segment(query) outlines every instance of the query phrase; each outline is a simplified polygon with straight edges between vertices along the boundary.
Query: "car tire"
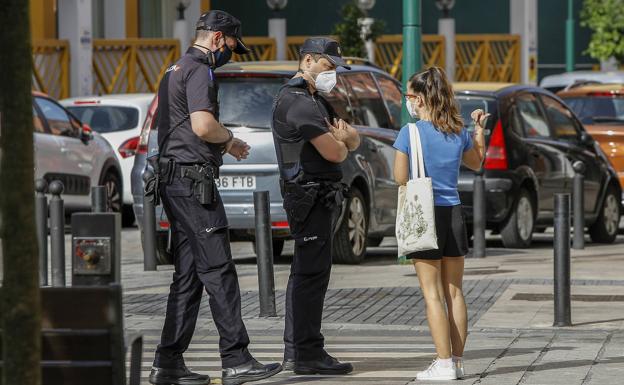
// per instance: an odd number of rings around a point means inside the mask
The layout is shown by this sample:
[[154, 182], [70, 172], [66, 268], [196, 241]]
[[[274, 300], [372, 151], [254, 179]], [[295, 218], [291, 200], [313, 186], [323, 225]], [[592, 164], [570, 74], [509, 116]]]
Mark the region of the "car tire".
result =
[[619, 226], [621, 212], [620, 211], [620, 205], [616, 188], [610, 187], [607, 192], [603, 200], [597, 220], [589, 228], [589, 234], [593, 242], [600, 243], [613, 243], [617, 237]]
[[379, 246], [382, 242], [384, 238], [385, 237], [370, 237], [370, 235], [367, 239], [366, 243], [367, 247], [379, 247]]
[[[280, 258], [283, 252], [285, 241], [284, 239], [272, 239], [273, 258]], [[252, 243], [253, 250], [254, 254], [258, 255], [257, 254], [257, 249], [255, 239]]]
[[135, 217], [133, 209], [131, 205], [124, 205], [122, 210], [122, 227], [133, 227], [135, 224]]
[[123, 208], [122, 185], [120, 179], [115, 172], [108, 171], [104, 176], [101, 181], [100, 185], [104, 186], [106, 190], [107, 210], [109, 211], [121, 213]]
[[352, 187], [346, 203], [346, 211], [334, 235], [333, 244], [333, 262], [343, 264], [358, 264], [362, 262], [365, 256], [367, 239], [368, 225], [369, 220], [366, 201], [362, 193], [356, 188]]
[[522, 188], [515, 203], [514, 203], [512, 212], [507, 221], [502, 227], [500, 232], [503, 244], [507, 248], [526, 248], [530, 247], [532, 240], [532, 236], [535, 225], [535, 204], [532, 196], [527, 189]]

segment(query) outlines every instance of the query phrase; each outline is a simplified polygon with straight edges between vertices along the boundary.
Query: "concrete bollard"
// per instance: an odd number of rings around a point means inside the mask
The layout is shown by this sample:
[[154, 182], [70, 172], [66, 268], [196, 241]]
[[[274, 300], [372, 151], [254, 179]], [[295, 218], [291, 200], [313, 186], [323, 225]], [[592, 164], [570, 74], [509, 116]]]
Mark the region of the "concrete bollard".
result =
[[554, 321], [553, 326], [571, 326], [571, 310], [570, 287], [570, 194], [555, 194], [554, 203]]
[[276, 315], [274, 272], [272, 242], [272, 232], [270, 220], [270, 204], [268, 191], [255, 191], [253, 195], [254, 197], [255, 223], [255, 236], [258, 270], [259, 291], [260, 303], [260, 317], [275, 317]]
[[44, 179], [39, 179], [35, 181], [36, 196], [35, 199], [36, 226], [38, 246], [39, 264], [39, 276], [40, 286], [48, 286], [48, 199], [46, 195], [48, 184]]
[[64, 232], [65, 222], [64, 203], [61, 195], [64, 189], [62, 182], [55, 180], [50, 183], [49, 187], [49, 191], [52, 195], [49, 208], [50, 214], [50, 236], [51, 250], [52, 286], [57, 287], [62, 287], [66, 286], [65, 268], [65, 241]]

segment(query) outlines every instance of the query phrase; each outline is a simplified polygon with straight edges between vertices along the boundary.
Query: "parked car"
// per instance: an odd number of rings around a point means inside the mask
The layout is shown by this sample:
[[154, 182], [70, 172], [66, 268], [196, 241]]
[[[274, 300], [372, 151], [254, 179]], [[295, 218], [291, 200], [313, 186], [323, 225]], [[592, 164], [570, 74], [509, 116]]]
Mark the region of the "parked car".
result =
[[605, 84], [624, 83], [624, 71], [573, 71], [544, 77], [540, 82], [540, 86], [554, 93], [556, 93], [567, 88], [575, 85], [592, 84]]
[[64, 186], [63, 197], [67, 213], [78, 211], [87, 211], [91, 210], [90, 187], [103, 184], [107, 189], [108, 208], [120, 212], [123, 194], [120, 165], [110, 144], [98, 134], [91, 131], [90, 127], [82, 122], [58, 103], [46, 95], [38, 92], [33, 92], [34, 149], [35, 153], [35, 179], [43, 178], [49, 183], [54, 180], [60, 180]]
[[132, 225], [134, 221], [134, 216], [132, 208], [133, 201], [131, 191], [131, 172], [134, 162], [134, 157], [138, 143], [141, 129], [141, 124], [146, 118], [149, 106], [155, 94], [145, 93], [137, 94], [116, 94], [71, 98], [59, 101], [68, 110], [98, 133], [110, 143], [116, 151], [116, 156], [121, 166], [123, 186], [123, 225]]
[[[394, 152], [392, 145], [400, 128], [400, 117], [402, 98], [400, 84], [388, 74], [372, 66], [354, 65], [351, 71], [338, 69], [338, 82], [331, 94], [325, 95], [339, 116], [356, 126], [362, 138], [362, 145], [343, 162], [344, 182], [350, 186], [352, 193], [346, 204], [335, 235], [335, 261], [345, 263], [360, 263], [364, 257], [367, 245], [378, 245], [384, 236], [394, 234], [397, 188], [392, 175]], [[251, 145], [249, 158], [241, 162], [225, 155], [218, 184], [224, 203], [233, 239], [253, 239], [254, 219], [253, 190], [268, 190], [270, 194], [270, 208], [274, 239], [274, 254], [281, 254], [284, 241], [289, 235], [287, 218], [282, 207], [282, 199], [279, 189], [279, 175], [271, 129], [271, 108], [274, 97], [282, 85], [297, 72], [297, 62], [250, 62], [223, 66], [216, 72], [219, 78], [220, 120], [239, 137]], [[146, 166], [146, 157], [157, 153], [156, 132], [151, 120], [157, 106], [153, 104], [143, 127], [132, 174], [132, 189], [136, 217], [142, 218], [143, 183], [141, 175]], [[168, 222], [162, 210], [157, 209], [159, 259], [161, 263], [171, 260], [166, 251]]]
[[[533, 231], [552, 225], [554, 213], [554, 193], [571, 192], [574, 173], [572, 164], [578, 160], [586, 164], [585, 183], [585, 219], [593, 242], [610, 243], [616, 239], [621, 210], [620, 199], [622, 192], [617, 176], [606, 155], [587, 132], [582, 124], [560, 98], [548, 91], [538, 87], [502, 84], [458, 84], [454, 87], [465, 123], [470, 121], [470, 112], [476, 108], [481, 108], [492, 114], [486, 125], [486, 138], [487, 150], [483, 168], [486, 188], [486, 219], [488, 228], [500, 232], [505, 247], [523, 248], [531, 245]], [[468, 222], [472, 222], [472, 191], [474, 172], [462, 168], [460, 172], [459, 185], [460, 198], [466, 211]]]
[[[618, 174], [620, 186], [624, 186], [624, 84], [598, 84], [577, 87], [557, 93], [575, 113], [579, 118], [593, 138], [598, 142]], [[624, 205], [624, 194], [621, 201]]]

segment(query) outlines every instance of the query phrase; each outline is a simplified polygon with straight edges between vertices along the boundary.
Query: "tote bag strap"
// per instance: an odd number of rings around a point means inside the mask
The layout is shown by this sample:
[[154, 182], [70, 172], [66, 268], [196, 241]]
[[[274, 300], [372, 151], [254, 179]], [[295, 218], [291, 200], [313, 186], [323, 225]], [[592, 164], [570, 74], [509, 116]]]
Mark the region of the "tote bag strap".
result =
[[416, 124], [410, 122], [409, 127], [410, 141], [411, 153], [412, 155], [410, 160], [411, 162], [412, 179], [421, 178], [425, 178], [424, 160], [421, 142], [420, 137], [419, 130]]

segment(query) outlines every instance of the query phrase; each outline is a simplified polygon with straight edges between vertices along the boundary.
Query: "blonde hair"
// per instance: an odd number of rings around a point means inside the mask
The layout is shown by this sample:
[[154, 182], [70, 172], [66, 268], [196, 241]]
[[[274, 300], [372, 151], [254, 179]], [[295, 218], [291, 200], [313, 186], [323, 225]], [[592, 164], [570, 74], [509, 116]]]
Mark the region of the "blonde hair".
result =
[[460, 112], [458, 104], [455, 99], [453, 90], [444, 70], [439, 67], [430, 67], [429, 69], [412, 75], [409, 81], [409, 86], [414, 92], [422, 94], [433, 125], [441, 131], [447, 133], [459, 134], [464, 125]]

